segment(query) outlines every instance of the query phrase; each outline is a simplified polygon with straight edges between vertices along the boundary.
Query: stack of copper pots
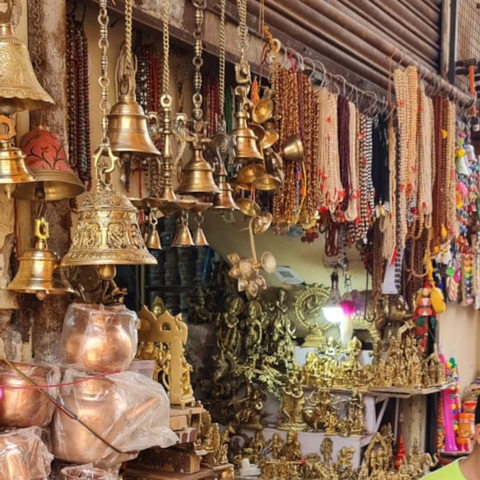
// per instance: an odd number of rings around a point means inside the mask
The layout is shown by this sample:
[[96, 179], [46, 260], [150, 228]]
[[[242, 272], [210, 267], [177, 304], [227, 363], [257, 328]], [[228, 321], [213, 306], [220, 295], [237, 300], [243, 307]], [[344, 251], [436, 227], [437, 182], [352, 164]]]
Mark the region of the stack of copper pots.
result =
[[0, 480], [40, 480], [50, 475], [52, 456], [44, 440], [45, 434], [43, 428], [48, 426], [51, 422], [54, 409], [53, 404], [35, 388], [20, 375], [24, 374], [37, 385], [45, 388], [54, 399], [59, 394], [56, 386], [60, 381], [60, 372], [57, 366], [31, 364], [27, 363], [13, 363], [13, 368], [4, 361], [0, 361], [0, 383], [3, 387], [3, 397], [0, 402], [0, 427], [2, 431], [0, 435]]

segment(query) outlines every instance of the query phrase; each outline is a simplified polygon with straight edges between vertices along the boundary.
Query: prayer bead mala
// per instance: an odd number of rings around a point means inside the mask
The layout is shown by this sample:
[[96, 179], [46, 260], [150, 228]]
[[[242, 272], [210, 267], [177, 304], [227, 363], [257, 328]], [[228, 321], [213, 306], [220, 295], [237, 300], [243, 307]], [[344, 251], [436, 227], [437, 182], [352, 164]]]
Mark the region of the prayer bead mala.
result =
[[358, 181], [359, 169], [357, 151], [357, 116], [358, 114], [354, 104], [350, 102], [349, 107], [350, 112], [349, 117], [349, 156], [350, 188], [350, 192], [348, 206], [345, 212], [345, 219], [349, 222], [354, 222], [358, 219], [359, 213], [359, 188]]

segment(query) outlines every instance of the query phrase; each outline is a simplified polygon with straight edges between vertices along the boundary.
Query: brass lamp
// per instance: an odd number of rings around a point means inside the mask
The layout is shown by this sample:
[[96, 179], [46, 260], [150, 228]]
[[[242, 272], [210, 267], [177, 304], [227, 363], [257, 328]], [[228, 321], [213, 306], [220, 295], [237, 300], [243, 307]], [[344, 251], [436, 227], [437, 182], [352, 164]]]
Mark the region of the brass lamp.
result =
[[37, 298], [42, 300], [48, 295], [73, 293], [73, 289], [62, 275], [59, 256], [55, 253], [49, 250], [47, 246], [48, 232], [48, 225], [44, 218], [40, 218], [35, 221], [35, 241], [34, 248], [25, 251], [19, 259], [19, 268], [15, 277], [6, 289], [20, 293], [36, 294]]
[[[27, 49], [15, 35], [13, 27], [11, 23], [12, 5], [12, 0], [4, 0], [7, 6], [5, 11], [0, 13], [0, 113], [5, 114], [9, 114], [15, 111], [21, 111], [26, 109], [33, 110], [47, 107], [54, 104], [53, 100], [41, 86], [36, 77], [30, 60], [30, 56]], [[6, 106], [7, 111], [3, 110]]]

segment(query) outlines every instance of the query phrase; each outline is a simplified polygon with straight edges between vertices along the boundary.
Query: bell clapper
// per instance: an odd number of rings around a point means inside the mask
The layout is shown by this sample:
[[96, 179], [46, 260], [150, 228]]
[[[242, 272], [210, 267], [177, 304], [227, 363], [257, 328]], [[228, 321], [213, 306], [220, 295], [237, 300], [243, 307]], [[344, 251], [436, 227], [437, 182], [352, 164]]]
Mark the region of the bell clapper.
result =
[[116, 275], [116, 267], [113, 265], [103, 265], [98, 267], [98, 271], [102, 284], [102, 292], [100, 302], [105, 305], [119, 304], [123, 304], [124, 300], [124, 296], [128, 293], [126, 288], [119, 288], [113, 279]]

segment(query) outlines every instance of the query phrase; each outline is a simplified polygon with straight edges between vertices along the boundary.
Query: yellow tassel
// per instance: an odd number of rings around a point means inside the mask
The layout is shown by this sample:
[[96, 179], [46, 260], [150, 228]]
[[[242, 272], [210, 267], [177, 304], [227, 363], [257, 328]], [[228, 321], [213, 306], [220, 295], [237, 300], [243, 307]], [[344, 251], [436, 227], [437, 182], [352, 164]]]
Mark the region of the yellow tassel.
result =
[[444, 224], [442, 224], [441, 229], [441, 236], [442, 238], [446, 238], [448, 233], [446, 228]]
[[437, 287], [432, 287], [431, 296], [430, 294], [433, 311], [434, 310], [437, 314], [439, 314], [443, 313], [446, 309], [446, 304], [443, 296], [443, 292]]
[[441, 130], [442, 139], [446, 139], [448, 135], [448, 132], [446, 130], [442, 129]]

